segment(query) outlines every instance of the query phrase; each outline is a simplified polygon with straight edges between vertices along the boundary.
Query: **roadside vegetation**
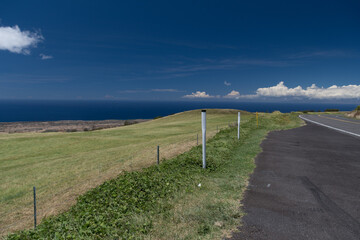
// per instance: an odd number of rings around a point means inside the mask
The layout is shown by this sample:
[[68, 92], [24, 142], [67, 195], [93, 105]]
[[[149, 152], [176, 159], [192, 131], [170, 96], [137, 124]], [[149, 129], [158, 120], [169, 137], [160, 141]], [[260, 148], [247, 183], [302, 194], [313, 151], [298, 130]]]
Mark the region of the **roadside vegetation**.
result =
[[320, 115], [327, 114], [336, 115], [344, 117], [360, 119], [360, 105], [350, 112], [346, 111], [339, 111], [339, 109], [327, 109], [323, 112], [319, 110], [318, 111], [312, 110], [305, 110], [297, 112], [297, 113], [310, 114]]
[[339, 112], [339, 109], [325, 109], [324, 112]]
[[[270, 114], [259, 114], [259, 127], [256, 126], [256, 120], [254, 114], [243, 114], [243, 119], [241, 127], [241, 140], [236, 139], [236, 127], [223, 129], [207, 142], [207, 170], [202, 170], [201, 165], [201, 146], [192, 147], [191, 150], [163, 162], [158, 166], [151, 166], [140, 171], [126, 172], [113, 179], [106, 182], [79, 197], [77, 203], [64, 213], [44, 219], [36, 230], [25, 230], [8, 236], [9, 239], [146, 239], [215, 239], [235, 229], [243, 214], [238, 206], [247, 185], [247, 180], [254, 167], [254, 157], [261, 151], [260, 144], [269, 131], [286, 129], [301, 126], [302, 122], [295, 113], [289, 114], [282, 114], [277, 112]], [[209, 114], [208, 120], [212, 119]]]
[[[0, 189], [0, 236], [13, 231], [31, 227], [33, 223], [32, 189], [35, 185], [37, 189], [38, 213], [38, 223], [43, 217], [53, 215], [66, 210], [76, 203], [76, 198], [82, 194], [108, 180], [114, 178], [125, 171], [134, 171], [151, 166], [156, 162], [156, 148], [159, 144], [161, 160], [169, 159], [196, 146], [197, 138], [197, 133], [201, 134], [200, 110], [181, 113], [142, 123], [117, 128], [95, 131], [67, 133], [30, 133], [0, 134], [0, 170], [1, 174]], [[208, 110], [208, 138], [214, 136], [217, 128], [226, 128], [230, 122], [235, 122], [237, 117], [237, 110]], [[243, 114], [243, 120], [246, 121], [250, 118], [250, 114]]]
[[[340, 110], [338, 109], [325, 109], [323, 112], [323, 113], [333, 113], [340, 112]], [[321, 110], [316, 110], [318, 111], [312, 110], [304, 110], [300, 112], [307, 114], [308, 113], [322, 113], [322, 112]]]
[[360, 105], [356, 107], [355, 110], [345, 114], [346, 117], [360, 119]]

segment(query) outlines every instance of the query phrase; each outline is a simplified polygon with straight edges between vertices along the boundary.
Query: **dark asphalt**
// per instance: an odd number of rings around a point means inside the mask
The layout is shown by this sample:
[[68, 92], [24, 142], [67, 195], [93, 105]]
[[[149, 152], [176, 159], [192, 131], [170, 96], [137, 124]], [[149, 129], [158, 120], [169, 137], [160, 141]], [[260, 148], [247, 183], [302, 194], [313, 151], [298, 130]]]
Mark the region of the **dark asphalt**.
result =
[[360, 139], [323, 127], [309, 123], [305, 126], [287, 131], [271, 132], [261, 145], [263, 150], [256, 158], [256, 168], [250, 179], [249, 186], [243, 201], [243, 208], [247, 215], [243, 217], [243, 224], [231, 239], [262, 239], [266, 240], [299, 239], [336, 239], [347, 240], [360, 239]]
[[328, 126], [346, 131], [353, 133], [353, 135], [358, 135], [359, 138], [360, 136], [360, 120], [356, 119], [346, 118], [341, 116], [335, 115], [321, 114], [323, 115], [301, 115], [302, 119], [307, 119]]

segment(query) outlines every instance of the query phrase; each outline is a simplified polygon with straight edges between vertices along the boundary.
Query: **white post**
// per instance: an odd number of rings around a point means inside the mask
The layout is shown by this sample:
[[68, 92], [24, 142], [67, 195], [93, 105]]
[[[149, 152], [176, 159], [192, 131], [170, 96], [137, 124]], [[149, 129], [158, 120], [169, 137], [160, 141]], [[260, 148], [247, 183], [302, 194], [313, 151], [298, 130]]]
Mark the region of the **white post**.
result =
[[240, 128], [241, 114], [242, 113], [238, 112], [238, 139], [240, 139]]
[[203, 163], [203, 167], [205, 170], [206, 166], [206, 110], [202, 110], [201, 117], [202, 115], [202, 147]]

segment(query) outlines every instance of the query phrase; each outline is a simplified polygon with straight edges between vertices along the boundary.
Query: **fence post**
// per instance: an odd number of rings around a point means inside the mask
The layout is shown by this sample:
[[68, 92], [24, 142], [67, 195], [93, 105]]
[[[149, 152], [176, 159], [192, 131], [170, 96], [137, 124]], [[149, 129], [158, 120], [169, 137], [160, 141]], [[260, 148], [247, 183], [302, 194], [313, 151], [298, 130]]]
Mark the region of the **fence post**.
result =
[[198, 132], [197, 134], [197, 146], [198, 144]]
[[36, 206], [36, 188], [34, 185], [33, 189], [33, 193], [34, 201], [33, 200], [34, 204], [34, 228], [35, 230], [37, 225], [37, 221]]
[[202, 145], [203, 143], [202, 147], [202, 151], [203, 159], [202, 158], [203, 163], [203, 167], [205, 170], [206, 166], [206, 110], [202, 110], [201, 116], [202, 118]]
[[241, 114], [242, 113], [238, 112], [238, 135], [237, 133], [238, 137], [237, 135], [238, 139], [240, 139], [240, 128]]
[[159, 144], [157, 147], [157, 166], [158, 164], [159, 166], [160, 160], [159, 153], [160, 155], [159, 150]]
[[257, 128], [258, 126], [258, 112], [256, 112], [256, 118]]

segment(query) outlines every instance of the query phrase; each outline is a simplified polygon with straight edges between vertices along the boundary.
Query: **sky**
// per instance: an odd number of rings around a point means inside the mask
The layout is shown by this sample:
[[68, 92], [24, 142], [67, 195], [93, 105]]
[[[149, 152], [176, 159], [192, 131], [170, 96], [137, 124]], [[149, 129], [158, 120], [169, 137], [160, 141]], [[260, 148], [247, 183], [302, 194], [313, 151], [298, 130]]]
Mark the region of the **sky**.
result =
[[0, 7], [0, 99], [62, 99], [66, 100], [83, 99], [114, 100], [177, 100], [248, 101], [282, 101], [287, 100], [316, 102], [321, 101], [337, 101], [360, 102], [360, 1], [306, 1], [209, 1], [88, 1], [33, 1], [2, 0]]

